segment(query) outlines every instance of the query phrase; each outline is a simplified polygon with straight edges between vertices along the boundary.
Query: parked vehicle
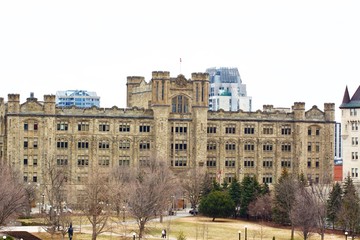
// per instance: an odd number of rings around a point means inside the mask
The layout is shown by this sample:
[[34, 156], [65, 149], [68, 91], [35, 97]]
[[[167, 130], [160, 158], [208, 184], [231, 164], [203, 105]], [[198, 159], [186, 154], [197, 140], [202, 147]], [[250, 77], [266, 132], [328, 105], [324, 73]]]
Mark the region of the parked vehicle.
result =
[[196, 209], [193, 209], [189, 210], [189, 213], [193, 215], [197, 215], [198, 214], [198, 210]]

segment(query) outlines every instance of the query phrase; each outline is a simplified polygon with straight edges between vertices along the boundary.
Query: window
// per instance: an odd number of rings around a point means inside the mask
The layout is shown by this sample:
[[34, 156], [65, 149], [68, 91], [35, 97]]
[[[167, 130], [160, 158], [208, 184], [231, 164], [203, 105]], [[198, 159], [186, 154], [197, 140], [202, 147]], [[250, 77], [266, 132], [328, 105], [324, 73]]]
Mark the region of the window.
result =
[[28, 164], [28, 157], [26, 156], [24, 156], [23, 163], [26, 167]]
[[35, 131], [38, 130], [38, 123], [36, 121], [33, 126]]
[[351, 125], [352, 125], [352, 129], [353, 131], [357, 131], [358, 129], [358, 123], [356, 122], [352, 122]]
[[352, 137], [352, 144], [353, 146], [357, 146], [358, 144], [358, 137]]
[[271, 159], [263, 159], [263, 167], [266, 168], [272, 168], [273, 166], [273, 160]]
[[320, 167], [319, 158], [316, 158], [315, 165], [316, 168], [319, 168]]
[[108, 156], [100, 156], [98, 160], [98, 165], [104, 167], [108, 167], [110, 164], [110, 157]]
[[64, 149], [68, 148], [68, 142], [67, 141], [63, 139], [59, 139], [58, 141], [57, 139], [57, 148]]
[[128, 140], [120, 140], [119, 145], [119, 149], [126, 150], [128, 150], [130, 147], [130, 141]]
[[320, 134], [320, 128], [316, 128], [316, 136], [319, 136]]
[[89, 122], [81, 121], [83, 122], [78, 122], [78, 131], [89, 131]]
[[28, 178], [27, 173], [24, 173], [24, 174], [23, 178], [24, 182], [28, 182]]
[[263, 179], [263, 183], [271, 184], [272, 182], [272, 175], [270, 174], [264, 174]]
[[263, 146], [263, 151], [268, 152], [269, 152], [273, 151], [273, 147], [272, 143], [264, 143]]
[[60, 166], [67, 166], [68, 164], [68, 160], [67, 156], [59, 155], [57, 157], [57, 165]]
[[357, 113], [356, 109], [350, 109], [350, 116], [356, 116], [357, 114]]
[[225, 133], [228, 134], [235, 134], [236, 132], [236, 126], [234, 125], [229, 125], [225, 127]]
[[86, 140], [82, 140], [78, 141], [78, 148], [81, 149], [88, 149], [89, 147], [89, 142]]
[[140, 156], [139, 159], [139, 164], [141, 167], [148, 166], [149, 166], [149, 160], [150, 162], [149, 157], [150, 156]]
[[141, 124], [139, 127], [139, 132], [150, 132], [150, 125], [148, 124]]
[[281, 159], [281, 167], [283, 167], [290, 168], [291, 166], [291, 159]]
[[281, 135], [291, 135], [291, 126], [289, 125], [285, 125], [281, 126]]
[[27, 149], [28, 147], [28, 138], [24, 138], [24, 142], [23, 143], [24, 149]]
[[231, 173], [226, 173], [225, 176], [224, 180], [225, 182], [230, 183], [234, 182], [235, 178], [235, 174]]
[[210, 151], [215, 151], [216, 149], [216, 142], [208, 142], [207, 145], [207, 150]]
[[120, 123], [119, 126], [119, 132], [130, 132], [130, 123]]
[[308, 136], [311, 136], [312, 131], [311, 133], [311, 127], [309, 127], [308, 130]]
[[352, 152], [352, 160], [358, 160], [358, 152]]
[[177, 126], [175, 127], [171, 127], [171, 132], [174, 133], [174, 132], [178, 134], [186, 134], [187, 132], [187, 126]]
[[150, 148], [150, 141], [145, 140], [141, 140], [139, 143], [139, 147], [140, 151], [143, 150], [149, 150]]
[[119, 166], [129, 166], [130, 164], [130, 156], [120, 156], [119, 159]]
[[311, 168], [311, 158], [308, 158], [307, 165], [308, 168]]
[[187, 143], [184, 139], [184, 141], [176, 141], [176, 142], [171, 144], [171, 150], [174, 150], [175, 148], [175, 151], [186, 151], [187, 149]]
[[110, 131], [110, 124], [107, 122], [100, 122], [99, 125], [99, 131], [102, 132], [106, 132]]
[[244, 159], [244, 167], [247, 168], [253, 168], [254, 166], [254, 159], [250, 158], [246, 158], [248, 159]]
[[357, 179], [358, 175], [358, 168], [351, 168], [351, 175], [352, 177], [356, 177]]
[[67, 131], [68, 129], [68, 122], [64, 121], [61, 121], [57, 122], [57, 130], [60, 131]]
[[216, 158], [214, 157], [207, 157], [207, 159], [206, 166], [209, 167], [216, 167]]
[[28, 122], [24, 123], [24, 131], [28, 131], [28, 123], [26, 123]]
[[233, 142], [226, 142], [225, 146], [225, 150], [228, 151], [235, 151], [236, 149], [236, 144]]
[[312, 143], [310, 142], [308, 142], [308, 147], [307, 148], [308, 152], [311, 152], [312, 150]]
[[187, 160], [186, 156], [176, 156], [174, 160], [171, 160], [171, 166], [179, 167], [183, 167], [187, 166]]
[[38, 148], [38, 140], [39, 139], [35, 138], [33, 140], [33, 148], [36, 149]]
[[227, 167], [234, 168], [236, 163], [235, 158], [226, 158], [225, 161], [225, 167]]
[[[35, 175], [33, 175], [33, 182], [37, 182], [37, 176]], [[35, 173], [34, 172], [34, 174], [35, 174]]]
[[37, 166], [38, 164], [37, 156], [34, 156], [33, 159], [33, 166]]
[[78, 164], [76, 164], [80, 167], [87, 166], [89, 165], [89, 161], [88, 156], [78, 156]]
[[210, 134], [216, 134], [216, 129], [218, 128], [214, 125], [208, 125], [207, 129], [207, 133]]
[[320, 152], [320, 144], [321, 143], [317, 142], [315, 144], [315, 150], [316, 152]]
[[282, 143], [281, 148], [282, 152], [291, 152], [291, 143]]
[[188, 111], [188, 98], [184, 96], [180, 95], [179, 96], [173, 97], [172, 100], [172, 112], [175, 113], [187, 113]]
[[244, 132], [244, 134], [254, 134], [255, 130], [255, 129], [254, 125], [245, 125]]
[[244, 150], [247, 151], [254, 151], [254, 147], [255, 149], [254, 144], [255, 143], [249, 142], [245, 142], [244, 146]]
[[273, 127], [271, 126], [264, 126], [263, 129], [262, 133], [265, 135], [272, 135], [273, 133]]
[[98, 145], [99, 149], [109, 149], [110, 148], [110, 144], [109, 141], [105, 140], [101, 140], [103, 141], [99, 141]]

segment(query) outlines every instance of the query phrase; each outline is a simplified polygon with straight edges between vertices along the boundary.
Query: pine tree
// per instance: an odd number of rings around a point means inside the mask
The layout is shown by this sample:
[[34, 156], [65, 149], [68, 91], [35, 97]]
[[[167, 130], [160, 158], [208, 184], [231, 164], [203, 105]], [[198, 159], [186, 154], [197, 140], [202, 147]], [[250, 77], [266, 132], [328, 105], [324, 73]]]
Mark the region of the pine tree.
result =
[[327, 201], [327, 211], [328, 215], [327, 216], [328, 220], [332, 223], [333, 227], [334, 230], [335, 226], [335, 222], [337, 221], [337, 214], [339, 211], [341, 207], [342, 194], [342, 190], [340, 184], [337, 182], [333, 187], [329, 195], [329, 197]]
[[248, 214], [248, 207], [250, 203], [256, 199], [260, 192], [261, 191], [260, 186], [256, 178], [251, 177], [246, 175], [241, 183], [241, 189], [240, 206], [241, 206], [240, 210], [240, 214], [243, 216], [247, 216]]
[[[231, 183], [228, 190], [230, 195], [230, 196], [234, 202], [237, 209], [240, 207], [241, 189], [240, 183], [238, 182], [236, 178]], [[236, 208], [235, 211], [234, 217], [236, 218], [237, 212]]]

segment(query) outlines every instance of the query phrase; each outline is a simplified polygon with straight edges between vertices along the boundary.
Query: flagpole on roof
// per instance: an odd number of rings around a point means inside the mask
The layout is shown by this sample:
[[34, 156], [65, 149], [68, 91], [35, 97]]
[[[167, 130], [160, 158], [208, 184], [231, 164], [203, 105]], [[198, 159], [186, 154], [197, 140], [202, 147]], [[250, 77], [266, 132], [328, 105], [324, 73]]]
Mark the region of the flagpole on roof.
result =
[[181, 73], [181, 67], [182, 59], [180, 57], [180, 64], [179, 62], [180, 70], [180, 75]]

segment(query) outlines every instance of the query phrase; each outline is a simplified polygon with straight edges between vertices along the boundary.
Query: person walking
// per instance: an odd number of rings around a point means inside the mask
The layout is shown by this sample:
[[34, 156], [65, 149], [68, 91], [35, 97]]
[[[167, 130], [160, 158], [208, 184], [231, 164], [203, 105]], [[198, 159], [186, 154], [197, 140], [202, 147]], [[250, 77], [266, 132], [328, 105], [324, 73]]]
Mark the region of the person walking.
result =
[[164, 228], [161, 233], [161, 238], [166, 238], [166, 232]]
[[72, 225], [71, 223], [68, 229], [68, 232], [69, 240], [72, 240], [73, 234], [73, 230]]

